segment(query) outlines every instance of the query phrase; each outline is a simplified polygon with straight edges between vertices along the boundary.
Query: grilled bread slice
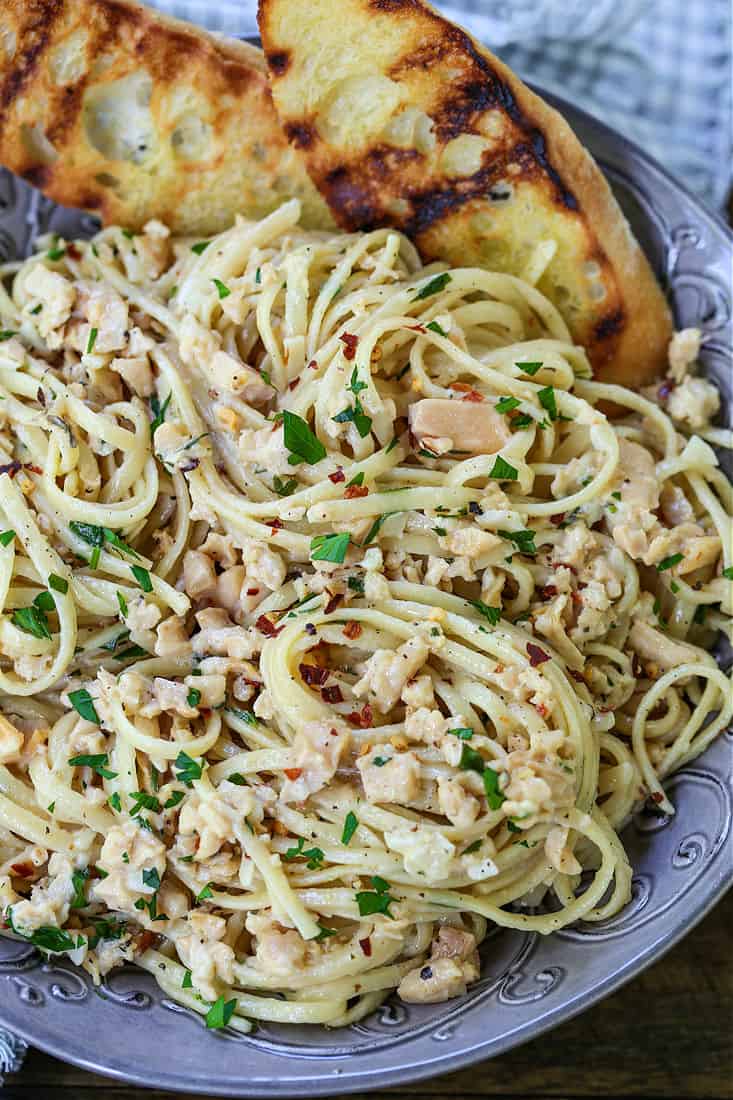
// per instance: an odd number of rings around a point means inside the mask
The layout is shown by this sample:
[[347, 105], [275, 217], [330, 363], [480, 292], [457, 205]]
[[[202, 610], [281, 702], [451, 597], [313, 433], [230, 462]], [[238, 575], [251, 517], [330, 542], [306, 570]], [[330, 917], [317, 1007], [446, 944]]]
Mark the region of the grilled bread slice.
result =
[[479, 266], [530, 278], [555, 304], [603, 377], [638, 386], [662, 370], [671, 329], [670, 315], [659, 286], [599, 168], [560, 115], [526, 87], [499, 59], [421, 0], [260, 0], [260, 28], [277, 110], [292, 144], [301, 151], [313, 180], [342, 228], [355, 229], [391, 224], [407, 232], [425, 257], [463, 266]]
[[151, 218], [161, 218], [177, 232], [204, 235], [229, 226], [238, 212], [257, 219], [293, 195], [302, 198], [305, 224], [312, 227], [333, 225], [326, 206], [311, 182], [301, 161], [284, 137], [273, 106], [262, 52], [241, 42], [216, 37], [125, 0], [0, 0], [0, 161], [60, 203], [97, 212], [103, 220], [137, 228]]

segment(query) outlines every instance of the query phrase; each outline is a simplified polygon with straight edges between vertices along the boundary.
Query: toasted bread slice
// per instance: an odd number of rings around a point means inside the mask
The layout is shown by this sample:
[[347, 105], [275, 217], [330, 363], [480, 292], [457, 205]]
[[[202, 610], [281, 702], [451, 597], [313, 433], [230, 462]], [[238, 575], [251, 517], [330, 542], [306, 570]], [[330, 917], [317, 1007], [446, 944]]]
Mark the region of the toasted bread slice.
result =
[[530, 278], [555, 303], [603, 376], [637, 386], [662, 370], [671, 329], [670, 315], [660, 288], [601, 172], [562, 117], [528, 89], [499, 59], [421, 0], [260, 0], [260, 28], [278, 113], [293, 144], [302, 152], [311, 176], [341, 226], [352, 229], [392, 224], [411, 236], [426, 259], [441, 259], [458, 266], [475, 265]]
[[160, 15], [127, 0], [1, 0], [0, 5], [0, 161], [60, 203], [97, 212], [103, 220], [137, 228], [151, 218], [161, 218], [178, 232], [204, 235], [229, 226], [238, 211], [256, 219], [294, 195], [302, 199], [305, 225], [316, 227], [334, 224], [301, 162], [284, 137], [273, 107], [262, 52], [246, 44], [209, 35], [190, 25]]

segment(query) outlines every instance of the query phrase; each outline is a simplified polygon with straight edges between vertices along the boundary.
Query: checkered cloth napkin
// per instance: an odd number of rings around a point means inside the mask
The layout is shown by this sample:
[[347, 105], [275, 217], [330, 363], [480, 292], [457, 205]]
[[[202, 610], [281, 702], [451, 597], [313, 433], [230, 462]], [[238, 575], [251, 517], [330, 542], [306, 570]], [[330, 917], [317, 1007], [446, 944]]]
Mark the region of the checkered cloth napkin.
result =
[[[504, 0], [499, 5], [485, 0], [461, 0], [447, 4], [439, 1], [436, 6], [487, 44], [525, 78], [580, 105], [644, 147], [710, 205], [720, 210], [730, 187], [733, 146], [731, 67], [733, 13], [730, 0], [577, 0]], [[256, 34], [256, 0], [147, 0], [153, 6], [216, 31], [242, 36]], [[0, 1074], [18, 1070], [25, 1053], [25, 1044], [0, 1028]]]

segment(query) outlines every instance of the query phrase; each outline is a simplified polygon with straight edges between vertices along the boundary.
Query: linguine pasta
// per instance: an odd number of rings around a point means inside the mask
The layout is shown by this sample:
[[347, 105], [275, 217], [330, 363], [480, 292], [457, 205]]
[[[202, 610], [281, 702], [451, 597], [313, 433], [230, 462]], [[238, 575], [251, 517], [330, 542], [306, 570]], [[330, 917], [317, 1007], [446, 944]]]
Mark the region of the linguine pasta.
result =
[[250, 1020], [345, 1025], [365, 1015], [395, 988], [406, 1001], [438, 1001], [461, 994], [478, 975], [477, 947], [490, 924], [548, 933], [574, 922], [605, 920], [628, 901], [631, 870], [617, 831], [644, 801], [673, 814], [661, 780], [701, 752], [732, 719], [731, 685], [709, 651], [732, 613], [731, 491], [711, 446], [730, 442], [710, 421], [719, 406], [715, 388], [690, 372], [699, 341], [694, 330], [678, 334], [670, 350], [670, 377], [645, 395], [593, 379], [584, 351], [571, 343], [565, 321], [538, 289], [546, 246], [527, 262], [531, 281], [479, 270], [424, 266], [408, 239], [389, 229], [354, 235], [303, 232], [295, 200], [258, 223], [243, 221], [209, 241], [173, 240], [158, 222], [136, 235], [112, 226], [87, 243], [45, 239], [30, 260], [4, 266], [0, 307], [0, 902], [8, 932], [83, 965], [96, 979], [134, 959], [175, 999], [206, 1015], [207, 1024], [248, 1030]]

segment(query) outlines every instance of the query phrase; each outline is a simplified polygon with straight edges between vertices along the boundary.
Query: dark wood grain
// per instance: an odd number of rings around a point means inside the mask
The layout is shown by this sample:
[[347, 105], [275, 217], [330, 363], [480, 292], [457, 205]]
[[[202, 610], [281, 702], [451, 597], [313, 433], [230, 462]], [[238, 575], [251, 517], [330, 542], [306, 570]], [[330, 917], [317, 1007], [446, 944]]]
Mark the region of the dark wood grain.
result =
[[[475, 1100], [479, 1098], [600, 1098], [609, 1097], [708, 1100], [730, 1100], [733, 1075], [733, 1044], [732, 1040], [733, 980], [729, 931], [733, 924], [733, 892], [664, 959], [612, 997], [537, 1040], [493, 1060], [465, 1070], [412, 1086], [369, 1094], [369, 1100], [403, 1097], [437, 1100]], [[172, 1100], [176, 1094], [125, 1087], [61, 1063], [38, 1052], [32, 1052], [22, 1072], [9, 1079], [1, 1100]]]

